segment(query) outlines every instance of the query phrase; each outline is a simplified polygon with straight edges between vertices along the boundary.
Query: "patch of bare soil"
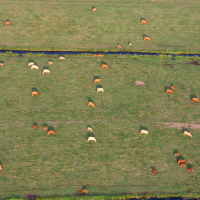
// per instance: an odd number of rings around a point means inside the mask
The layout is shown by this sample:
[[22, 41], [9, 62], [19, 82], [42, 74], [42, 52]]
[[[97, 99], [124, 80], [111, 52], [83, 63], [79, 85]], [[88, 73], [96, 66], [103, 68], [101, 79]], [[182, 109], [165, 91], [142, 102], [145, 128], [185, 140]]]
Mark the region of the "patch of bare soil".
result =
[[196, 129], [200, 129], [200, 124], [196, 124], [182, 123], [172, 123], [158, 122], [152, 122], [157, 124], [161, 124], [170, 125], [168, 126], [173, 127], [179, 129], [185, 128]]

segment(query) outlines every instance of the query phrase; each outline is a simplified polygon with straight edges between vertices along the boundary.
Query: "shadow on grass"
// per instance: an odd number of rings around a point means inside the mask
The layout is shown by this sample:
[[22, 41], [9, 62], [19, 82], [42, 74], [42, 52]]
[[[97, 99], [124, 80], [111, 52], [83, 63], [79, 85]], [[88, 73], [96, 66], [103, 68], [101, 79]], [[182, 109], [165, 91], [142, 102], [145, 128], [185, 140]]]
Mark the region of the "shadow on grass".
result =
[[166, 86], [164, 87], [164, 91], [165, 93], [167, 89], [173, 90], [170, 88], [172, 87]]
[[35, 61], [33, 59], [29, 59], [28, 63], [33, 62]]
[[88, 104], [90, 102], [94, 103], [94, 101], [92, 99], [88, 98]]
[[182, 127], [182, 131], [184, 134], [184, 131], [190, 132], [189, 131], [187, 128]]
[[145, 37], [150, 37], [148, 35], [144, 34], [143, 35], [143, 41]]
[[95, 79], [101, 79], [100, 76], [94, 76], [93, 79], [93, 83]]
[[45, 123], [44, 122], [43, 127], [48, 127], [48, 125], [49, 124]]
[[190, 100], [194, 99], [192, 98], [197, 98], [197, 96], [193, 94], [190, 94]]
[[142, 20], [147, 20], [144, 18], [140, 18], [140, 22], [141, 24]]
[[107, 65], [107, 64], [105, 61], [101, 61], [101, 66], [103, 64]]
[[91, 125], [87, 124], [87, 128], [92, 128]]
[[48, 69], [49, 71], [49, 67], [45, 66], [44, 65], [43, 70], [46, 69]]
[[28, 198], [30, 200], [35, 200], [38, 196], [34, 194], [30, 194], [25, 197]]
[[192, 165], [191, 164], [187, 164], [187, 170], [190, 168], [192, 168]]
[[48, 129], [48, 131], [53, 130], [55, 131], [53, 126], [49, 126]]
[[139, 126], [139, 130], [141, 133], [141, 130], [147, 130], [146, 126]]
[[0, 63], [4, 63], [5, 62], [0, 60]]
[[87, 134], [87, 138], [90, 137], [95, 137], [94, 133], [92, 132], [88, 132]]
[[32, 88], [32, 92], [35, 92], [33, 91], [38, 92], [39, 92], [37, 88]]
[[38, 125], [37, 122], [33, 122], [33, 126], [37, 126]]
[[170, 83], [171, 88], [173, 86], [175, 85], [172, 83]]
[[100, 85], [96, 85], [96, 90], [99, 88], [103, 88], [102, 85], [98, 84]]
[[152, 165], [150, 166], [152, 167], [150, 167], [153, 173], [153, 170], [156, 170], [156, 167]]

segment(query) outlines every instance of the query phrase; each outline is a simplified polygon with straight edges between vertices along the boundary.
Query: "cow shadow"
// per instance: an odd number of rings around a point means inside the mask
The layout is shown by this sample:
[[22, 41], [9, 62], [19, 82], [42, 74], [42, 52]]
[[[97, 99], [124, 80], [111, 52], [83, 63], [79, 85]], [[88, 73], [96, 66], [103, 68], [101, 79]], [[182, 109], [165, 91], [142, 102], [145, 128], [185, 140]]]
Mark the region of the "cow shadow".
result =
[[99, 88], [103, 88], [103, 86], [99, 84], [100, 85], [96, 85], [96, 90]]
[[92, 128], [91, 125], [87, 124], [87, 128], [90, 127], [88, 128]]
[[103, 64], [107, 65], [107, 64], [105, 61], [101, 61], [101, 66]]
[[52, 130], [55, 131], [54, 127], [53, 126], [49, 126], [48, 129], [48, 131]]
[[143, 35], [143, 41], [145, 37], [150, 37], [148, 35], [144, 34]]
[[153, 170], [156, 170], [156, 167], [152, 165], [151, 165], [150, 169], [152, 170], [153, 173]]
[[165, 93], [167, 89], [170, 89], [171, 91], [171, 87], [167, 86], [164, 87], [164, 91]]
[[92, 99], [88, 98], [88, 104], [90, 102], [94, 103], [94, 101]]
[[92, 9], [96, 8], [94, 7], [96, 6], [92, 6]]
[[95, 137], [94, 133], [92, 132], [88, 132], [87, 134], [87, 138], [90, 137]]
[[44, 65], [43, 70], [46, 69], [48, 69], [49, 71], [49, 67], [45, 66]]
[[128, 40], [128, 47], [131, 43], [130, 40], [129, 42]]
[[144, 18], [140, 18], [140, 22], [142, 22], [142, 20], [147, 20]]
[[35, 92], [33, 91], [38, 92], [38, 89], [36, 88], [32, 88], [32, 92]]
[[147, 130], [146, 126], [139, 126], [139, 132], [141, 132], [141, 130]]
[[28, 63], [33, 62], [35, 61], [33, 59], [29, 59]]
[[94, 76], [93, 79], [93, 83], [95, 79], [101, 79], [100, 76]]
[[48, 127], [48, 125], [49, 124], [45, 123], [44, 122], [43, 127]]
[[2, 167], [2, 161], [0, 159], [0, 164]]
[[193, 98], [197, 98], [197, 96], [193, 94], [190, 94], [190, 98], [192, 101]]
[[4, 63], [5, 62], [0, 60], [0, 63]]
[[170, 83], [171, 88], [173, 86], [175, 85], [172, 83]]
[[36, 200], [37, 196], [38, 195], [32, 194], [30, 194], [25, 197], [28, 198], [28, 200]]
[[176, 149], [173, 150], [173, 154], [174, 156], [177, 152], [178, 154], [178, 150]]
[[10, 22], [9, 18], [8, 20], [7, 18], [5, 22]]
[[191, 164], [187, 164], [187, 170], [190, 168], [192, 168], [192, 165]]
[[182, 127], [182, 131], [184, 134], [184, 131], [190, 132], [189, 131], [187, 128]]
[[36, 126], [38, 125], [37, 122], [33, 122], [33, 126], [37, 125]]

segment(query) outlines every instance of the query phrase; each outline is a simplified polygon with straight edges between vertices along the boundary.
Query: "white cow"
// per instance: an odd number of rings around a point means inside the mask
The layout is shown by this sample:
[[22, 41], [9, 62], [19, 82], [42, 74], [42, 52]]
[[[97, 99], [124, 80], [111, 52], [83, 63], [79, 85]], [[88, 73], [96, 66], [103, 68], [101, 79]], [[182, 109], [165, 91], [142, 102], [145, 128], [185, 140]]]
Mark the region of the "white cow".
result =
[[28, 65], [28, 67], [32, 67], [30, 66], [34, 65], [34, 62], [29, 62]]
[[88, 127], [87, 131], [92, 132], [93, 132], [92, 128], [90, 127]]
[[96, 143], [96, 138], [91, 136], [89, 138], [88, 136], [88, 141], [87, 142], [91, 141], [95, 141]]
[[40, 68], [36, 65], [31, 65], [31, 69], [38, 69]]
[[192, 134], [190, 132], [186, 131], [184, 131], [183, 135], [187, 136], [192, 137]]
[[146, 130], [141, 130], [140, 134], [146, 134], [146, 135], [150, 133]]
[[48, 69], [43, 69], [43, 74], [46, 73], [50, 73], [50, 70]]
[[61, 56], [60, 55], [59, 60], [64, 60], [66, 58]]
[[102, 88], [97, 88], [97, 93], [100, 92], [104, 92], [104, 89]]

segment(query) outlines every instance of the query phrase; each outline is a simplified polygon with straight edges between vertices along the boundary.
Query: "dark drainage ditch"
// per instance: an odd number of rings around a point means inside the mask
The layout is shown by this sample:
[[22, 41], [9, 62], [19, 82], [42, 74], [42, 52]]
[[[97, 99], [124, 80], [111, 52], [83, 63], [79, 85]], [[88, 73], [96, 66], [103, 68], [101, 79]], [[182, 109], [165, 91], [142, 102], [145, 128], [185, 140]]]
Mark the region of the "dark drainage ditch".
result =
[[133, 52], [119, 51], [115, 52], [111, 51], [105, 52], [87, 51], [32, 51], [14, 50], [0, 50], [0, 53], [7, 53], [12, 52], [12, 54], [20, 54], [18, 55], [26, 54], [30, 54], [30, 53], [34, 54], [38, 54], [55, 55], [71, 55], [88, 54], [94, 54], [111, 55], [136, 55], [141, 56], [139, 55], [157, 56], [163, 55], [172, 56], [174, 58], [175, 56], [179, 56], [196, 57], [200, 57], [200, 54], [180, 54], [168, 54], [160, 53], [140, 52]]

